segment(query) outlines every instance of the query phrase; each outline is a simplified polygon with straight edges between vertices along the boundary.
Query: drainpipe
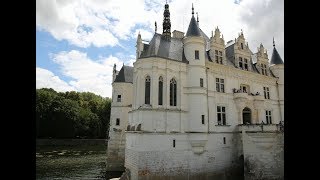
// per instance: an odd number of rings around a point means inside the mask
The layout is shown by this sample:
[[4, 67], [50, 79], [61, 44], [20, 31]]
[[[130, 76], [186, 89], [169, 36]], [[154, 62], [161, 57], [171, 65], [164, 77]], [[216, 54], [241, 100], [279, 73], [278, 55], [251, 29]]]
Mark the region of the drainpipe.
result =
[[206, 67], [206, 79], [207, 91], [206, 95], [207, 93], [207, 120], [208, 118], [207, 123], [208, 123], [207, 126], [208, 127], [207, 130], [209, 134], [209, 108], [208, 93], [208, 87], [209, 89], [208, 82], [208, 69], [210, 68]]

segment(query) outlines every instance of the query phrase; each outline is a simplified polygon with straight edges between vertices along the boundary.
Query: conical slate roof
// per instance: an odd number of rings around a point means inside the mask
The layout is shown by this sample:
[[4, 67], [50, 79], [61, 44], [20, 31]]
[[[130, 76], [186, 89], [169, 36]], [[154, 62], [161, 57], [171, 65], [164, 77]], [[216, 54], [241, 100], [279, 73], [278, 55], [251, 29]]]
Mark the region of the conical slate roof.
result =
[[201, 36], [201, 34], [199, 30], [199, 28], [195, 19], [193, 15], [192, 16], [192, 17], [190, 21], [188, 29], [186, 34], [187, 38], [189, 36]]
[[273, 49], [272, 57], [270, 63], [271, 64], [284, 64], [284, 63], [280, 56], [275, 47]]

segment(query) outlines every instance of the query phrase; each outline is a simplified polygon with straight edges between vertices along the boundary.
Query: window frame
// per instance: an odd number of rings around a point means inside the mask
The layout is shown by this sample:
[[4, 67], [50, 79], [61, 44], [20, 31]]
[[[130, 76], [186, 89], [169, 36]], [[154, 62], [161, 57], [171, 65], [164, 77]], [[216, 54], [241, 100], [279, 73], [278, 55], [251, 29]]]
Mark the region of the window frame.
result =
[[204, 87], [203, 80], [203, 78], [200, 78], [200, 87]]
[[195, 60], [199, 60], [200, 59], [199, 56], [199, 50], [195, 50]]
[[169, 92], [170, 98], [169, 96], [170, 106], [177, 106], [177, 82], [173, 77], [170, 81], [170, 88]]
[[151, 78], [148, 74], [145, 78], [145, 104], [151, 105], [149, 104], [151, 104]]
[[240, 69], [244, 69], [244, 68], [243, 65], [244, 67], [243, 62], [243, 58], [241, 57], [239, 57], [239, 67]]
[[[121, 102], [121, 95], [118, 95], [117, 98], [117, 102]], [[119, 98], [119, 96], [120, 96], [120, 97]]]
[[270, 99], [270, 91], [269, 87], [264, 86], [263, 88], [264, 96], [265, 99]]
[[272, 114], [271, 110], [266, 110], [265, 112], [266, 120], [267, 125], [268, 124], [272, 124]]
[[205, 125], [205, 115], [201, 115], [201, 119], [202, 125]]
[[120, 118], [116, 118], [116, 126], [120, 126]]
[[244, 66], [244, 70], [250, 71], [249, 70], [249, 62], [248, 64], [249, 60], [245, 58], [244, 58], [243, 62]]
[[[216, 91], [218, 92], [225, 93], [225, 82], [224, 78], [222, 78], [216, 77]], [[222, 81], [224, 82], [221, 82]]]
[[227, 109], [225, 105], [218, 105], [216, 106], [217, 120], [217, 124], [220, 125], [224, 126], [227, 125], [226, 121], [227, 123], [226, 110], [227, 112], [226, 108]]
[[161, 75], [158, 80], [158, 105], [163, 105], [163, 78]]
[[218, 50], [215, 50], [215, 62], [219, 64], [223, 64], [223, 52]]

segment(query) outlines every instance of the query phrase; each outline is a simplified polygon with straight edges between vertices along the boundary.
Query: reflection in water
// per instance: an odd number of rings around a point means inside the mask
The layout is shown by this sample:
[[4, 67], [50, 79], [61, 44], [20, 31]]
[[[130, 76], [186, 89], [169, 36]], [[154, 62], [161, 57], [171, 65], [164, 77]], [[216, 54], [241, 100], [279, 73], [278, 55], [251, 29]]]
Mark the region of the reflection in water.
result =
[[106, 163], [105, 165], [106, 157], [106, 146], [102, 145], [93, 145], [95, 146], [69, 147], [63, 146], [47, 147], [49, 146], [41, 147], [37, 147], [36, 158], [36, 179], [42, 180], [51, 179], [107, 179], [121, 176], [122, 172], [114, 173], [106, 173], [105, 171]]

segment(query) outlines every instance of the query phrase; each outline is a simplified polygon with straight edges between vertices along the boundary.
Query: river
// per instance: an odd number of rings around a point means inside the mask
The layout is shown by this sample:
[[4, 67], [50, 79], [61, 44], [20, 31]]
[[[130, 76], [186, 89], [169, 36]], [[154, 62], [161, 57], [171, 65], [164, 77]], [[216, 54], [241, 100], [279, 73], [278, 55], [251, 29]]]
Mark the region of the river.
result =
[[123, 172], [114, 172], [110, 173], [105, 171], [106, 163], [106, 145], [83, 145], [81, 146], [37, 146], [36, 151], [36, 180], [61, 179], [102, 179], [104, 180], [112, 178], [120, 177]]

